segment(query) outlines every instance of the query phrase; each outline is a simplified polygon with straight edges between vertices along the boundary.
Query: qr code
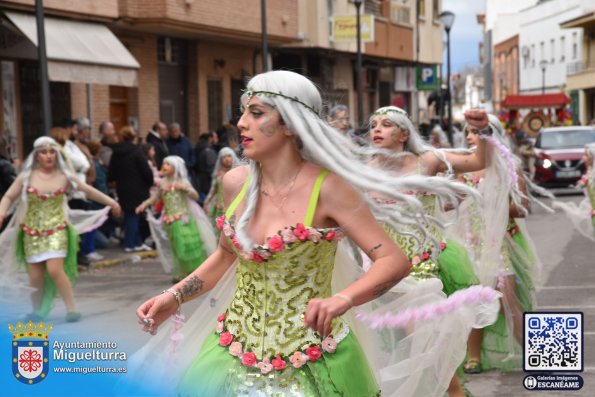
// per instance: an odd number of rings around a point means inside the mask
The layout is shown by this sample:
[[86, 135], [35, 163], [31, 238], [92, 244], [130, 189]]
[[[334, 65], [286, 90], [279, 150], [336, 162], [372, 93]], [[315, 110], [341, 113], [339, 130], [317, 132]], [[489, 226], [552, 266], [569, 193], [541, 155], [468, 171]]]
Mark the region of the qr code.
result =
[[524, 316], [524, 371], [583, 371], [583, 313], [542, 313], [526, 312]]

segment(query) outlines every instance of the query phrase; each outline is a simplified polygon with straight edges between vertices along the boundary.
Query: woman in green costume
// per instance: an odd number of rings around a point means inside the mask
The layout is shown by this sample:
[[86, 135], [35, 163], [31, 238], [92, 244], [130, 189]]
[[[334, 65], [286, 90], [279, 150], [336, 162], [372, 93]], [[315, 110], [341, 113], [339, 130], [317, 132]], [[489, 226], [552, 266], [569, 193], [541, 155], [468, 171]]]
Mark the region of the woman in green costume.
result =
[[[379, 298], [409, 273], [410, 264], [404, 254], [379, 225], [370, 209], [386, 215], [388, 223], [411, 222], [424, 217], [418, 200], [401, 192], [407, 187], [423, 188], [425, 178], [415, 177], [398, 178], [370, 166], [359, 158], [360, 148], [325, 123], [320, 116], [321, 97], [314, 85], [305, 77], [289, 71], [275, 71], [254, 76], [242, 98], [243, 114], [238, 124], [246, 157], [251, 165], [233, 169], [222, 178], [226, 213], [217, 220], [222, 233], [218, 249], [186, 279], [142, 304], [136, 312], [144, 331], [153, 333], [185, 302], [203, 294], [210, 299], [194, 313], [189, 322], [197, 322], [196, 333], [183, 339], [199, 350], [184, 348], [175, 362], [183, 374], [176, 393], [185, 396], [344, 396], [363, 397], [394, 394], [395, 389], [377, 381], [374, 369], [385, 365], [375, 358], [392, 354], [373, 350], [374, 340], [365, 338], [348, 323], [349, 309]], [[347, 236], [368, 255], [373, 263], [369, 271], [357, 279], [342, 283], [347, 267], [335, 268], [338, 241]], [[373, 186], [391, 199], [409, 203], [409, 211], [389, 211], [368, 199], [366, 194]], [[150, 362], [154, 357], [148, 349], [142, 349], [133, 361]], [[210, 315], [215, 330], [201, 334], [207, 319]], [[435, 390], [430, 396], [441, 396], [445, 390]], [[214, 316], [211, 307], [222, 307]], [[416, 384], [429, 383], [422, 376]], [[407, 374], [407, 365], [397, 371]], [[235, 278], [236, 288], [228, 281]], [[194, 356], [185, 362], [187, 353]]]
[[[78, 235], [98, 227], [107, 219], [107, 213], [111, 208], [115, 216], [120, 216], [120, 207], [116, 201], [76, 178], [69, 170], [65, 159], [56, 141], [48, 137], [42, 137], [35, 140], [33, 151], [25, 162], [24, 169], [0, 201], [0, 225], [13, 204], [16, 206], [15, 215], [0, 239], [3, 273], [9, 266], [26, 264], [30, 285], [32, 289], [33, 314], [28, 315], [28, 319], [45, 319], [51, 310], [56, 291], [63, 297], [67, 311], [66, 320], [70, 322], [79, 320], [80, 314], [76, 309], [72, 286], [78, 275], [77, 266]], [[110, 207], [97, 211], [70, 211], [66, 204], [66, 195], [72, 190], [80, 190], [93, 200]]]
[[[149, 222], [154, 240], [157, 244], [163, 266], [171, 272], [172, 281], [176, 283], [192, 273], [206, 258], [215, 248], [216, 241], [211, 227], [203, 212], [195, 202], [198, 198], [198, 194], [189, 181], [184, 160], [178, 156], [168, 156], [163, 160], [162, 173], [159, 189], [136, 208], [136, 213], [139, 214], [159, 200], [163, 200], [164, 205], [160, 222], [149, 216]], [[167, 237], [167, 243], [162, 240], [159, 225], [163, 228]], [[172, 252], [168, 257], [164, 257], [164, 252]], [[169, 245], [169, 251], [165, 246]]]

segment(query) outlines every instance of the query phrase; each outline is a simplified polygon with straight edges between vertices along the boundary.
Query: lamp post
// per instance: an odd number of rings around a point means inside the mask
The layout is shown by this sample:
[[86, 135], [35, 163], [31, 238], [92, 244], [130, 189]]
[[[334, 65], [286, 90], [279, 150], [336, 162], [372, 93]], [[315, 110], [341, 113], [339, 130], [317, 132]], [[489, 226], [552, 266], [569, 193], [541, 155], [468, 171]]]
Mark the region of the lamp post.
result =
[[51, 108], [48, 72], [45, 35], [44, 23], [43, 0], [36, 0], [35, 4], [36, 14], [36, 22], [38, 41], [38, 56], [40, 75], [40, 81], [42, 98], [43, 126], [44, 130], [43, 134], [48, 135], [52, 125]]
[[448, 11], [444, 11], [438, 16], [445, 29], [447, 38], [447, 79], [448, 113], [448, 120], [447, 133], [450, 144], [453, 145], [452, 117], [452, 106], [451, 83], [451, 73], [450, 40], [450, 31], [455, 19], [455, 13]]
[[357, 105], [358, 129], [362, 127], [363, 121], [363, 99], [362, 97], [363, 93], [361, 77], [362, 65], [361, 38], [361, 17], [360, 10], [363, 0], [353, 0], [354, 4], [356, 8], [356, 32], [357, 50], [356, 71]]
[[261, 0], [261, 14], [262, 32], [261, 36], [262, 44], [262, 62], [263, 72], [269, 71], [268, 58], [268, 44], [267, 27], [266, 4], [266, 0]]
[[548, 62], [544, 59], [540, 61], [539, 65], [542, 71], [542, 95], [545, 94], [545, 73]]

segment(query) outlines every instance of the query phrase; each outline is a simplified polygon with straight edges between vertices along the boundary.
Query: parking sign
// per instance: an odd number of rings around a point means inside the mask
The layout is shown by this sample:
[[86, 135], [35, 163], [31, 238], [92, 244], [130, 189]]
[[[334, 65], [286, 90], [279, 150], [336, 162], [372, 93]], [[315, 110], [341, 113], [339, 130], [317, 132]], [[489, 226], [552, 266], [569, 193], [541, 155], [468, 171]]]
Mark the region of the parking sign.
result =
[[417, 89], [423, 91], [433, 91], [438, 89], [438, 84], [437, 67], [435, 64], [430, 66], [423, 66], [417, 67], [416, 74], [416, 81]]

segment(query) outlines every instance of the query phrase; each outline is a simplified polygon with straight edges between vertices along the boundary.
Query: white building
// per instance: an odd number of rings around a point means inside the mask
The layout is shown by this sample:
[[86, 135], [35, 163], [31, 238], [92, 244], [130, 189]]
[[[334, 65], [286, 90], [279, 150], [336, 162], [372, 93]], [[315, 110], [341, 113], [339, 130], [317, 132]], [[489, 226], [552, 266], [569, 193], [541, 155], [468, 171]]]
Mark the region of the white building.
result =
[[520, 83], [520, 94], [538, 94], [542, 92], [557, 92], [564, 91], [566, 86], [566, 72], [568, 63], [575, 63], [581, 59], [582, 29], [561, 29], [560, 23], [580, 16], [582, 12], [581, 4], [587, 2], [591, 3], [595, 0], [543, 0], [532, 6], [520, 12], [519, 44], [521, 52], [519, 57]]

